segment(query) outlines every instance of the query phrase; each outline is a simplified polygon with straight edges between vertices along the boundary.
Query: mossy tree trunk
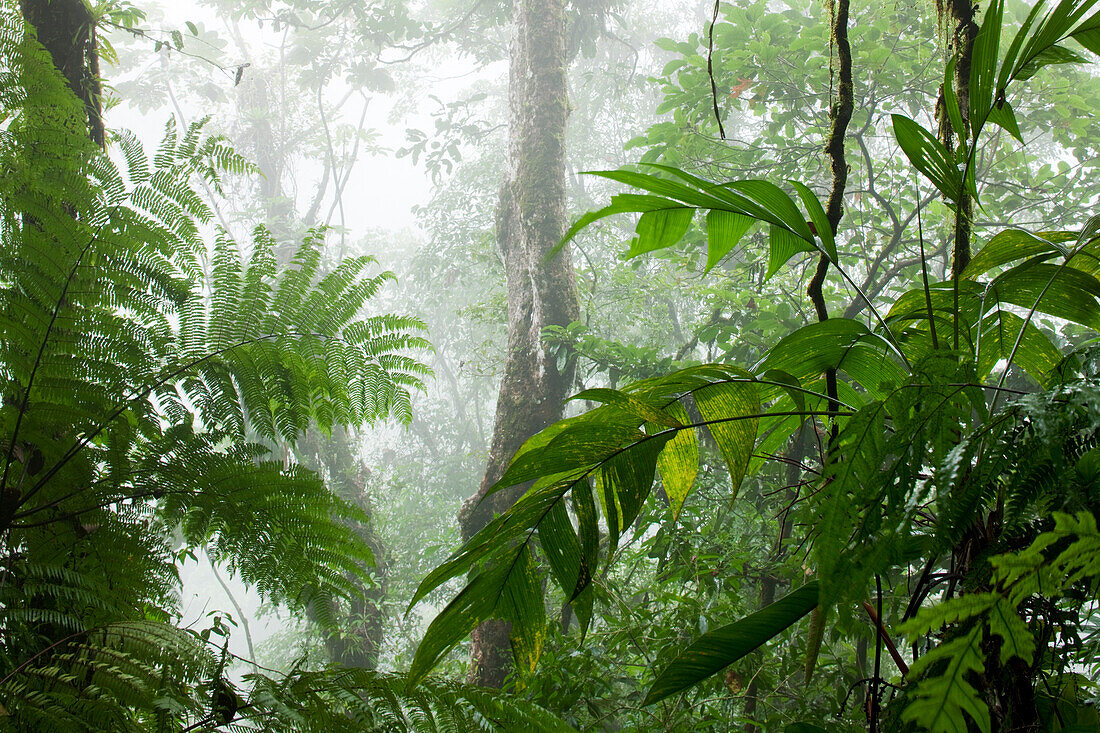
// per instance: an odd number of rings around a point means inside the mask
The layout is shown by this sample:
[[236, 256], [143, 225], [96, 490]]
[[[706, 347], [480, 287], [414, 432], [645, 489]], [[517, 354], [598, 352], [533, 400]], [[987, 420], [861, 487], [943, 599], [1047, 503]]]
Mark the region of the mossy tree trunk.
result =
[[[497, 219], [497, 239], [505, 267], [508, 308], [508, 349], [498, 398], [488, 464], [479, 491], [464, 504], [459, 516], [464, 539], [470, 538], [494, 516], [512, 505], [523, 487], [485, 497], [521, 444], [531, 435], [560, 418], [572, 378], [569, 368], [560, 369], [555, 356], [547, 351], [542, 342], [541, 331], [551, 325], [567, 325], [579, 317], [575, 281], [568, 249], [547, 260], [566, 227], [565, 130], [568, 107], [566, 88], [566, 13], [564, 0], [515, 0], [510, 71], [510, 131], [507, 172], [501, 190]], [[472, 663], [469, 682], [500, 688], [510, 668], [510, 624], [490, 620], [472, 634]]]
[[86, 0], [20, 0], [20, 10], [25, 20], [35, 28], [39, 42], [50, 52], [55, 65], [66, 79], [70, 88], [86, 106], [89, 135], [96, 144], [104, 145], [104, 127], [102, 117], [101, 88], [94, 16]]
[[[87, 111], [88, 137], [98, 145], [103, 145], [104, 139], [94, 17], [85, 0], [20, 0], [19, 9], [25, 23], [49, 53], [55, 66], [66, 80], [70, 88], [84, 104]], [[0, 536], [11, 529], [22, 499], [22, 479], [16, 479], [14, 486], [8, 484], [8, 477], [14, 459], [25, 463], [28, 478], [42, 469], [40, 448], [28, 444], [23, 446], [12, 445], [4, 450], [4, 465], [0, 482]], [[16, 433], [28, 407], [30, 387], [15, 400], [23, 403], [15, 427]], [[40, 230], [39, 222], [31, 213], [23, 213], [23, 227]]]
[[[955, 66], [954, 89], [963, 123], [963, 130], [953, 132], [945, 114], [940, 114], [941, 140], [950, 151], [955, 148], [955, 133], [964, 140], [970, 136], [970, 90], [969, 85], [974, 45], [979, 29], [976, 19], [976, 5], [970, 0], [948, 0], [940, 6], [941, 15], [950, 28], [950, 52], [954, 55]], [[952, 277], [957, 280], [970, 261], [970, 240], [972, 231], [973, 201], [965, 188], [960, 192], [955, 220], [955, 241], [951, 267]], [[945, 102], [939, 101], [937, 109], [945, 109]]]

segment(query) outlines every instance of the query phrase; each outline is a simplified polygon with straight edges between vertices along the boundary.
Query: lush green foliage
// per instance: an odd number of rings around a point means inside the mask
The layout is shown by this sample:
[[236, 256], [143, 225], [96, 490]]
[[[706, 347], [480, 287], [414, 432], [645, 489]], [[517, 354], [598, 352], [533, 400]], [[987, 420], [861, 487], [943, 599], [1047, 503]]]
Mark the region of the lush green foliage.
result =
[[[140, 30], [135, 40], [174, 61], [197, 52], [224, 66], [225, 84], [165, 62], [117, 88], [154, 105], [173, 94], [219, 105], [264, 179], [203, 125], [173, 125], [151, 160], [131, 134], [117, 134], [107, 156], [85, 143], [80, 111], [9, 9], [0, 35], [0, 726], [11, 729], [1091, 729], [1097, 725], [1096, 354], [1086, 349], [1100, 322], [1100, 240], [1092, 223], [1092, 190], [1075, 184], [1096, 171], [1095, 75], [1073, 70], [1099, 34], [1090, 0], [1066, 0], [1050, 11], [990, 2], [962, 104], [928, 50], [937, 25], [931, 7], [854, 7], [851, 31], [858, 70], [845, 224], [834, 232], [817, 195], [834, 68], [825, 62], [828, 6], [798, 0], [719, 3], [712, 60], [706, 34], [658, 43], [671, 56], [654, 72], [667, 116], [629, 143], [656, 166], [602, 173], [602, 180], [570, 178], [580, 207], [626, 186], [573, 230], [586, 321], [547, 334], [562, 358], [578, 360], [581, 414], [531, 439], [499, 486], [531, 483], [528, 495], [426, 577], [412, 602], [463, 589], [430, 628], [408, 676], [300, 664], [238, 678], [219, 617], [208, 630], [175, 627], [180, 561], [201, 547], [269, 598], [354, 644], [362, 621], [390, 610], [451, 530], [439, 519], [474, 486], [504, 313], [488, 228], [500, 150], [472, 153], [500, 125], [499, 95], [480, 79], [470, 97], [440, 103], [433, 135], [411, 131], [406, 154], [425, 162], [440, 188], [421, 212], [432, 246], [403, 263], [419, 280], [401, 297], [432, 323], [443, 386], [417, 405], [438, 424], [417, 423], [363, 461], [344, 425], [406, 419], [425, 370], [411, 355], [425, 346], [419, 319], [360, 314], [388, 281], [341, 226], [334, 259], [318, 223], [343, 223], [344, 190], [357, 158], [372, 149], [366, 95], [421, 81], [388, 61], [462, 36], [477, 37], [476, 57], [499, 58], [503, 7], [473, 3], [457, 21], [449, 1], [414, 19], [403, 1], [218, 3], [231, 34], [188, 22], [186, 31]], [[617, 166], [618, 144], [651, 123], [636, 70], [654, 62], [632, 28], [607, 26], [621, 3], [574, 3], [576, 167]], [[513, 621], [517, 690], [535, 704], [426, 677], [483, 617]], [[825, 286], [830, 309], [847, 316], [807, 325], [801, 266], [823, 254], [840, 277]], [[252, 21], [281, 32], [269, 57], [251, 56], [236, 22]], [[419, 614], [387, 623], [386, 658], [405, 664], [402, 637], [418, 634]], [[982, 243], [959, 278], [947, 279], [960, 222]], [[102, 21], [135, 29], [144, 16], [125, 3], [101, 3]], [[259, 210], [274, 234], [259, 228], [246, 244], [213, 225], [251, 221]], [[931, 112], [939, 83], [947, 81], [938, 118]], [[836, 404], [823, 375], [840, 377]]]
[[[534, 558], [539, 553], [584, 634], [593, 619], [593, 582], [615, 558], [624, 535], [638, 523], [657, 474], [674, 518], [696, 481], [701, 443], [712, 439], [727, 465], [733, 495], [763, 459], [790, 451], [796, 464], [813, 452], [793, 453], [804, 420], [834, 426], [817, 432], [817, 460], [806, 465], [812, 489], [798, 511], [811, 544], [820, 605], [811, 624], [806, 678], [811, 677], [827, 617], [851, 629], [853, 608], [868, 608], [878, 649], [890, 639], [881, 586], [913, 573], [897, 614], [909, 619], [925, 604], [931, 591], [946, 581], [945, 603], [921, 613], [906, 627], [920, 643], [944, 626], [943, 640], [912, 665], [894, 649], [900, 694], [884, 713], [930, 730], [992, 729], [1034, 719], [1058, 730], [1057, 715], [1035, 713], [1042, 678], [1068, 679], [1075, 660], [1092, 664], [1095, 649], [1073, 656], [1048, 630], [1052, 612], [1071, 630], [1083, 627], [1096, 591], [1091, 515], [1100, 509], [1093, 491], [1061, 477], [1088, 474], [1097, 422], [1089, 406], [1093, 374], [1058, 348], [1062, 333], [1037, 326], [1039, 314], [1095, 332], [1099, 303], [1097, 219], [1077, 231], [1030, 232], [1012, 228], [990, 238], [959, 278], [919, 286], [905, 283], [887, 304], [862, 294], [818, 199], [807, 186], [792, 180], [794, 194], [761, 179], [714, 183], [676, 168], [599, 174], [637, 189], [582, 218], [565, 237], [605, 217], [626, 212], [641, 213], [627, 257], [665, 250], [690, 232], [697, 211], [706, 211], [707, 270], [718, 264], [759, 221], [768, 233], [768, 278], [803, 251], [823, 254], [865, 302], [872, 324], [837, 317], [799, 328], [779, 341], [747, 370], [721, 365], [693, 367], [617, 389], [589, 389], [577, 397], [602, 405], [546, 429], [521, 448], [497, 489], [533, 482], [521, 499], [426, 578], [412, 603], [447, 580], [469, 573], [469, 582], [429, 628], [411, 672], [417, 678], [480, 622], [493, 616], [511, 621], [517, 669], [532, 669], [546, 639], [544, 590]], [[970, 69], [966, 124], [952, 92], [945, 93], [945, 124], [953, 126], [960, 142], [951, 149], [909, 117], [894, 115], [894, 137], [913, 165], [937, 188], [951, 209], [949, 233], [970, 239], [968, 198], [979, 200], [977, 168], [990, 122], [1020, 138], [1009, 98], [1016, 85], [1049, 64], [1079, 62], [1082, 57], [1059, 44], [1072, 39], [1094, 51], [1096, 16], [1085, 18], [1095, 3], [1066, 1], [1049, 10], [1040, 2], [1001, 54], [1002, 4], [986, 9]], [[664, 669], [648, 699], [657, 700], [715, 671], [743, 655], [807, 612], [780, 601], [747, 620], [705, 635]], [[1036, 541], [1026, 555], [1036, 578], [1064, 572], [1066, 585], [1017, 584], [1002, 569], [1017, 562], [1009, 553]], [[1080, 512], [1076, 520], [1059, 518], [1060, 536], [1078, 538], [1068, 556], [1043, 555], [1056, 535], [1044, 534], [1050, 510]], [[1043, 389], [1036, 400], [1047, 412], [1031, 410], [1016, 388]], [[837, 404], [826, 396], [825, 372], [840, 374]], [[881, 695], [878, 652], [870, 697]], [[739, 638], [745, 628], [756, 631], [748, 648]], [[1084, 722], [1091, 708], [1079, 704], [1074, 715]], [[878, 701], [868, 708], [878, 723]], [[1073, 603], [1051, 611], [1067, 596]]]
[[410, 395], [428, 371], [413, 355], [427, 347], [417, 319], [390, 315], [363, 316], [362, 309], [391, 277], [366, 257], [351, 258], [322, 273], [320, 231], [300, 245], [288, 268], [276, 268], [273, 239], [261, 227], [243, 252], [227, 233], [213, 228], [211, 205], [196, 189], [200, 181], [218, 192], [225, 174], [246, 174], [250, 166], [199, 122], [181, 131], [172, 124], [151, 160], [133, 135], [121, 133], [106, 154], [88, 142], [80, 105], [15, 11], [5, 5], [0, 18], [0, 164], [5, 172], [0, 188], [0, 431], [4, 467], [0, 509], [3, 541], [0, 592], [0, 727], [6, 730], [187, 730], [232, 725], [259, 730], [362, 730], [363, 726], [423, 730], [559, 727], [543, 710], [458, 685], [432, 683], [410, 691], [405, 677], [371, 672], [293, 670], [284, 676], [247, 675], [242, 689], [229, 681], [227, 650], [215, 643], [229, 631], [219, 619], [201, 633], [177, 627], [178, 563], [201, 547], [269, 599], [312, 613], [323, 625], [331, 599], [359, 593], [372, 557], [365, 542], [341, 519], [362, 519], [363, 513], [335, 497], [318, 476], [272, 454], [274, 442], [293, 443], [304, 430], [410, 417]]

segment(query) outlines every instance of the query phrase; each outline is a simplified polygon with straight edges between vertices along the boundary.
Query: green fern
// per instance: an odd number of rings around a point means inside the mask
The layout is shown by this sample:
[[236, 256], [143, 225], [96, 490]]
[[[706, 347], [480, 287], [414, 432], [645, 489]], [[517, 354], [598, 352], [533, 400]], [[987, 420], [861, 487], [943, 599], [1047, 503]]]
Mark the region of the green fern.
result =
[[280, 679], [254, 675], [247, 677], [252, 689], [242, 695], [237, 722], [238, 730], [289, 731], [308, 733], [375, 730], [432, 733], [450, 731], [461, 733], [476, 731], [527, 730], [549, 733], [573, 729], [549, 712], [533, 704], [495, 691], [432, 678], [410, 689], [408, 676], [363, 670], [332, 669], [317, 672], [295, 671]]
[[981, 651], [982, 625], [974, 625], [970, 630], [955, 638], [938, 646], [915, 663], [910, 670], [910, 674], [918, 674], [939, 662], [942, 672], [919, 682], [912, 694], [912, 700], [903, 713], [904, 719], [916, 722], [923, 729], [936, 733], [967, 733], [970, 729], [967, 717], [982, 731], [990, 731], [990, 716], [988, 707], [975, 688], [971, 677], [984, 671], [984, 656]]
[[[1076, 584], [1096, 592], [1100, 585], [1100, 536], [1094, 515], [1082, 511], [1075, 516], [1055, 512], [1055, 528], [1038, 536], [1025, 551], [992, 557], [994, 591], [967, 594], [923, 609], [901, 628], [914, 642], [947, 628], [947, 638], [914, 662], [908, 673], [916, 683], [902, 717], [934, 733], [968, 731], [967, 717], [982, 731], [991, 731], [989, 704], [975, 687], [975, 680], [986, 671], [989, 636], [999, 637], [997, 660], [1002, 667], [1015, 657], [1031, 666], [1039, 644], [1022, 615], [1021, 605], [1035, 597], [1057, 600]], [[1052, 547], [1064, 547], [1055, 556], [1048, 552]]]
[[[371, 558], [367, 545], [341, 519], [365, 520], [361, 512], [333, 496], [317, 475], [274, 459], [258, 440], [294, 442], [305, 430], [409, 417], [409, 394], [429, 372], [415, 355], [427, 347], [421, 321], [399, 316], [363, 316], [364, 307], [392, 277], [367, 256], [347, 260], [325, 275], [319, 270], [324, 232], [315, 232], [301, 245], [288, 270], [276, 271], [271, 235], [258, 228], [246, 252], [223, 231], [209, 245], [203, 235], [213, 227], [211, 206], [195, 188], [201, 180], [218, 190], [223, 174], [244, 175], [252, 168], [200, 122], [179, 131], [172, 122], [151, 161], [133, 134], [115, 134], [110, 155], [84, 139], [82, 109], [13, 7], [0, 10], [0, 283], [0, 706], [0, 727], [17, 730], [176, 730], [205, 715], [202, 693], [217, 682], [208, 650], [194, 635], [170, 626], [178, 598], [177, 559], [192, 548], [203, 547], [266, 597], [301, 609], [358, 593]], [[304, 714], [302, 706], [290, 706], [284, 730]]]

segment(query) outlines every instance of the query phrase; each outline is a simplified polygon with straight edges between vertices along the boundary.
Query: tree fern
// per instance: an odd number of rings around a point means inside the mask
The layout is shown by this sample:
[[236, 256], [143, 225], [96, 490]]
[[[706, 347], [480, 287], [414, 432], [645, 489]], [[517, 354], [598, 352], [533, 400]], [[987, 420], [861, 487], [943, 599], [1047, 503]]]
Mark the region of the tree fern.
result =
[[[1038, 647], [1035, 631], [1024, 621], [1022, 604], [1033, 596], [1057, 600], [1073, 586], [1082, 584], [1095, 595], [1100, 579], [1100, 539], [1094, 515], [1082, 511], [1075, 516], [1055, 512], [1055, 529], [1040, 535], [1021, 553], [1008, 553], [992, 558], [994, 590], [964, 595], [924, 609], [901, 628], [915, 641], [935, 632], [948, 636], [913, 663], [908, 674], [916, 683], [903, 716], [932, 732], [969, 730], [966, 717], [982, 731], [991, 731], [990, 702], [975, 686], [990, 661], [988, 637], [998, 637], [996, 660], [1003, 666], [1015, 658], [1031, 666]], [[1046, 552], [1053, 546], [1065, 547], [1057, 554]]]
[[362, 670], [333, 669], [316, 672], [294, 671], [282, 679], [253, 675], [247, 679], [252, 688], [241, 696], [244, 704], [239, 710], [238, 730], [322, 732], [335, 731], [354, 732], [376, 730], [434, 733], [448, 731], [463, 733], [475, 731], [528, 730], [550, 733], [573, 730], [560, 719], [538, 706], [494, 691], [437, 679], [429, 679], [410, 689], [407, 676]]
[[128, 731], [170, 731], [207, 729], [317, 732], [378, 730], [411, 732], [525, 730], [552, 732], [573, 730], [556, 716], [533, 704], [493, 691], [432, 678], [410, 688], [407, 676], [358, 669], [292, 670], [285, 675], [258, 672], [247, 675], [239, 686], [224, 677], [225, 656], [198, 635], [155, 621], [118, 623], [74, 636], [12, 670], [0, 683], [6, 703], [0, 725], [3, 730]]
[[[270, 236], [260, 228], [244, 250], [223, 231], [208, 243], [213, 211], [194, 186], [200, 179], [217, 188], [223, 174], [245, 174], [251, 167], [199, 122], [181, 131], [172, 122], [151, 161], [133, 134], [120, 133], [107, 155], [84, 139], [81, 107], [11, 7], [0, 9], [0, 168], [0, 399], [0, 533], [0, 629], [0, 725], [19, 730], [176, 730], [203, 717], [202, 692], [220, 685], [203, 642], [168, 624], [176, 608], [178, 547], [202, 547], [268, 598], [301, 608], [358, 592], [371, 551], [341, 519], [363, 516], [330, 493], [317, 475], [272, 458], [260, 439], [292, 441], [313, 424], [323, 429], [409, 415], [409, 393], [429, 371], [415, 357], [426, 346], [421, 322], [400, 316], [361, 318], [364, 306], [391, 277], [365, 256], [344, 262], [326, 276], [319, 269], [324, 232], [315, 232], [301, 245], [288, 270], [276, 272]], [[287, 729], [308, 710], [289, 706]]]

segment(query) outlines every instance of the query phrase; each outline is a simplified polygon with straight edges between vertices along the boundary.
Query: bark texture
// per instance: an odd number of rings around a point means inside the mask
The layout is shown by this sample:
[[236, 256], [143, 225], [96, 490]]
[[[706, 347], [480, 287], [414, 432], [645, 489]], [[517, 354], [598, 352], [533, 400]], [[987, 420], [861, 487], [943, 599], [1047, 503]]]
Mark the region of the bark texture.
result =
[[[953, 131], [946, 114], [946, 105], [942, 98], [938, 101], [937, 112], [940, 119], [940, 138], [949, 151], [955, 148], [954, 132], [966, 140], [970, 137], [969, 88], [974, 43], [979, 31], [975, 16], [975, 5], [969, 0], [949, 0], [940, 7], [941, 16], [951, 27], [950, 47], [955, 59], [954, 91], [958, 101], [964, 129], [960, 131]], [[955, 225], [955, 239], [951, 270], [953, 279], [958, 280], [970, 261], [970, 240], [972, 231], [973, 201], [964, 186], [959, 196]]]
[[[576, 287], [569, 251], [565, 249], [551, 259], [546, 258], [563, 235], [566, 224], [565, 129], [568, 107], [566, 88], [566, 20], [564, 0], [515, 0], [510, 73], [510, 128], [507, 172], [502, 186], [497, 217], [497, 240], [505, 267], [508, 308], [508, 349], [498, 398], [488, 464], [478, 493], [463, 504], [459, 517], [464, 540], [470, 538], [496, 514], [503, 512], [520, 496], [522, 486], [485, 497], [523, 441], [559, 418], [573, 377], [569, 369], [558, 369], [557, 359], [542, 346], [541, 331], [551, 325], [567, 325], [578, 318]], [[511, 666], [510, 623], [490, 620], [472, 634], [472, 665], [468, 681], [486, 686], [501, 688]]]
[[85, 106], [90, 137], [97, 145], [104, 145], [104, 127], [102, 118], [101, 93], [94, 15], [84, 0], [20, 0], [20, 10], [25, 20], [35, 28], [39, 42], [49, 51], [55, 64], [67, 81], [69, 86]]

